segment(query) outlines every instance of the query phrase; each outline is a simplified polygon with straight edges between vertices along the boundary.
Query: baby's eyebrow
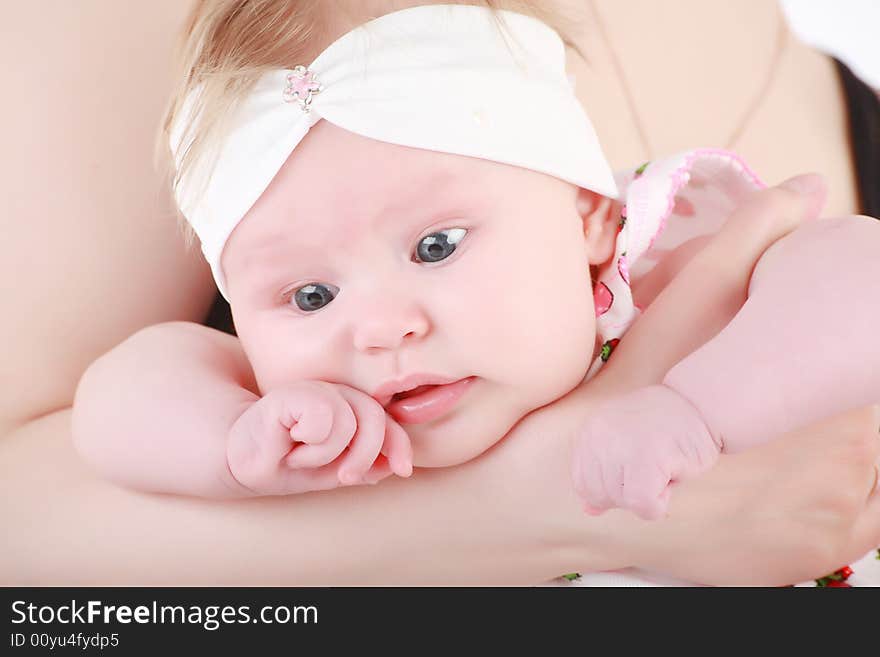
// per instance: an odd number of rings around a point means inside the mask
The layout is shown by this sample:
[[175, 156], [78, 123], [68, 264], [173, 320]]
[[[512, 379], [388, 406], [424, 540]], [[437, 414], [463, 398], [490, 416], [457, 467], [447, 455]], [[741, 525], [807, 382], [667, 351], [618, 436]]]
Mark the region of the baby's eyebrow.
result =
[[287, 255], [301, 259], [311, 249], [305, 248], [295, 242], [291, 242], [288, 237], [276, 234], [250, 248], [246, 254], [241, 257], [241, 268], [249, 279], [257, 273], [265, 272], [276, 267], [282, 255]]
[[[437, 215], [442, 206], [449, 204], [448, 191], [463, 181], [461, 173], [448, 168], [434, 170], [430, 175], [422, 177], [418, 182], [407, 185], [405, 192], [388, 194], [393, 199], [381, 205], [367, 220], [370, 224], [370, 230], [377, 230], [391, 223], [401, 226], [410, 226], [417, 222], [425, 222], [433, 215]], [[318, 247], [318, 243], [306, 244], [292, 236], [302, 230], [303, 226], [290, 226], [288, 229], [271, 233], [254, 243], [243, 258], [244, 269], [249, 272], [271, 268], [281, 254], [303, 259], [309, 258]], [[428, 197], [434, 202], [421, 204], [419, 203]], [[418, 207], [418, 211], [413, 211], [413, 207]]]
[[[398, 221], [402, 218], [406, 221], [414, 221], [418, 215], [431, 212], [444, 203], [446, 195], [450, 190], [461, 185], [466, 179], [462, 173], [449, 166], [435, 168], [431, 173], [407, 184], [402, 184], [400, 189], [389, 195], [389, 199], [370, 220], [373, 228], [377, 228], [382, 225], [392, 221]], [[429, 205], [417, 205], [424, 202], [427, 197], [434, 202]], [[420, 207], [416, 213], [411, 210], [415, 207]]]

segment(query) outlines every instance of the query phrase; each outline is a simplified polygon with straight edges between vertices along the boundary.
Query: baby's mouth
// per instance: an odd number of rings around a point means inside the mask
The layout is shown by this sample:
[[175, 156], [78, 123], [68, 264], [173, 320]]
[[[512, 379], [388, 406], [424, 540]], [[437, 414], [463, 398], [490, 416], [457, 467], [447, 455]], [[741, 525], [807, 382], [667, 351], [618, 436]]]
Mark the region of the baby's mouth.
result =
[[439, 387], [435, 384], [429, 384], [427, 385], [422, 385], [407, 391], [396, 393], [393, 395], [389, 403], [399, 400], [418, 395], [432, 388]]
[[473, 376], [446, 384], [426, 384], [407, 391], [396, 393], [392, 396], [385, 410], [397, 421], [402, 424], [423, 424], [440, 418], [452, 410], [477, 377]]

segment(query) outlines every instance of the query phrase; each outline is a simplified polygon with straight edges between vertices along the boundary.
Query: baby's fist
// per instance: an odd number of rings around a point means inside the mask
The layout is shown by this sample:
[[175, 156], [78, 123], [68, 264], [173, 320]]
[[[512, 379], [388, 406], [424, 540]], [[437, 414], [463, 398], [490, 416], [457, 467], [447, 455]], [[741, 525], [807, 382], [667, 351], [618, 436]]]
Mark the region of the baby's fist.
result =
[[573, 483], [587, 513], [598, 514], [615, 507], [627, 508], [646, 520], [661, 518], [666, 512], [673, 481], [707, 470], [717, 459], [719, 448], [696, 409], [675, 391], [662, 384], [639, 389], [605, 403], [587, 421], [575, 441], [572, 466]]
[[408, 438], [399, 425], [385, 415], [384, 409], [366, 394], [348, 386], [317, 381], [301, 381], [274, 388], [246, 410], [232, 428], [227, 446], [227, 456], [230, 472], [237, 482], [258, 495], [288, 494], [327, 489], [358, 483], [375, 483], [393, 473], [389, 459], [395, 464], [394, 472], [407, 476], [411, 471], [411, 451]]

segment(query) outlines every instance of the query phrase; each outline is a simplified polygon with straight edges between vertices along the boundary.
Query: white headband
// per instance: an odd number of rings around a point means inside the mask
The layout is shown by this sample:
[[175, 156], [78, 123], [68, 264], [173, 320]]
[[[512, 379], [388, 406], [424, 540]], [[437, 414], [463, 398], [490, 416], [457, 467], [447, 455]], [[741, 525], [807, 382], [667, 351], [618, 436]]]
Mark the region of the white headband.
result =
[[[261, 78], [240, 107], [206, 185], [206, 162], [198, 162], [174, 191], [180, 210], [196, 232], [221, 294], [228, 299], [220, 258], [229, 235], [273, 179], [296, 146], [318, 120], [324, 119], [345, 130], [383, 142], [485, 159], [539, 171], [610, 197], [617, 197], [617, 188], [594, 131], [566, 76], [564, 46], [558, 34], [540, 21], [520, 14], [467, 5], [426, 5], [398, 11], [371, 21], [337, 39], [307, 67], [270, 71]], [[171, 149], [178, 157], [193, 98], [188, 99], [171, 134]], [[499, 29], [498, 16], [502, 17], [505, 30]]]

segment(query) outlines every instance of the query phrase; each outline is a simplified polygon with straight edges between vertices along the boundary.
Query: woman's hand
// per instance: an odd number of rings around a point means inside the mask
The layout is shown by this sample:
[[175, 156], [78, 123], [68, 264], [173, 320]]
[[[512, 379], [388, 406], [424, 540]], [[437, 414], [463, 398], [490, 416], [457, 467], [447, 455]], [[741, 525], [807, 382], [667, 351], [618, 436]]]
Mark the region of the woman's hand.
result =
[[869, 408], [843, 415], [735, 455], [723, 455], [716, 466], [705, 475], [677, 485], [670, 506], [670, 516], [659, 522], [638, 522], [629, 551], [630, 563], [696, 582], [719, 585], [787, 585], [820, 577], [856, 560], [880, 545], [880, 494], [876, 489], [877, 471], [873, 466], [880, 454], [880, 414]]
[[[873, 409], [864, 409], [776, 439], [769, 444], [736, 456], [723, 456], [717, 466], [700, 477], [676, 486], [669, 517], [661, 523], [643, 522], [625, 511], [608, 514], [612, 528], [605, 533], [623, 541], [607, 546], [623, 558], [620, 564], [657, 570], [692, 581], [716, 584], [787, 584], [816, 577], [853, 560], [880, 543], [880, 495], [867, 496], [876, 478], [875, 464], [880, 448], [879, 423]], [[621, 341], [609, 363], [591, 382], [569, 396], [580, 397], [586, 411], [595, 399], [658, 382], [670, 367], [716, 334], [745, 301], [751, 270], [763, 251], [779, 238], [818, 216], [826, 194], [823, 179], [811, 174], [793, 179], [783, 185], [758, 192], [733, 215], [720, 233], [684, 267]]]

